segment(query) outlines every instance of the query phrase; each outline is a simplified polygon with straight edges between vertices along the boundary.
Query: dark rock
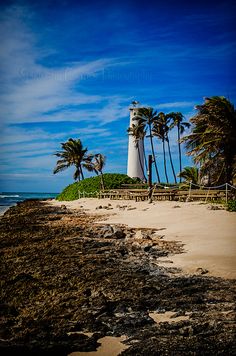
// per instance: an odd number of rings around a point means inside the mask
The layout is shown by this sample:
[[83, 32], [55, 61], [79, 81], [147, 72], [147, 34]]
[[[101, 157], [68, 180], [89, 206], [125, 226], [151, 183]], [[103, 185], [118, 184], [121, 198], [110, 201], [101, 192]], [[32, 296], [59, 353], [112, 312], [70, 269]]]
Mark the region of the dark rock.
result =
[[[27, 201], [9, 209], [0, 221], [0, 242], [2, 258], [2, 307], [0, 351], [5, 355], [15, 354], [34, 355], [67, 355], [74, 351], [95, 351], [98, 346], [98, 338], [108, 335], [127, 335], [129, 348], [122, 353], [126, 355], [213, 355], [234, 355], [236, 347], [234, 335], [235, 325], [235, 312], [233, 307], [235, 299], [235, 281], [211, 277], [198, 273], [192, 276], [185, 276], [173, 267], [169, 269], [158, 264], [158, 257], [183, 252], [183, 247], [180, 243], [162, 240], [153, 235], [155, 231], [151, 229], [130, 229], [122, 226], [101, 225], [96, 223], [101, 217], [90, 216], [77, 211], [49, 206], [39, 201]], [[151, 310], [160, 313], [171, 311], [175, 313], [174, 317], [191, 312], [189, 319], [180, 321], [174, 319], [156, 324], [149, 314]], [[141, 231], [140, 238], [135, 238], [138, 230]], [[63, 219], [53, 219], [62, 213]], [[90, 338], [86, 332], [94, 333]], [[109, 235], [109, 240], [103, 237]]]
[[113, 228], [113, 232], [114, 236], [118, 239], [122, 239], [126, 237], [125, 232], [119, 227], [114, 226]]

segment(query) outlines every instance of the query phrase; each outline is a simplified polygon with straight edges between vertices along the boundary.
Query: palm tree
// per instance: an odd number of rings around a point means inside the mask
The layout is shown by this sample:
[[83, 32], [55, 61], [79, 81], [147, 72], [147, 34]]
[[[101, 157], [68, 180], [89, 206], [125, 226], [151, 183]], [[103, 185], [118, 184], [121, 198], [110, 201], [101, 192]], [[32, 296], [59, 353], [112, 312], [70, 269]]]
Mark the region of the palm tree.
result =
[[57, 162], [53, 172], [55, 174], [64, 170], [71, 166], [75, 166], [77, 168], [76, 169], [73, 176], [74, 180], [79, 180], [84, 179], [84, 177], [82, 167], [82, 162], [86, 160], [87, 158], [86, 154], [87, 152], [87, 148], [84, 148], [80, 139], [76, 140], [75, 140], [71, 138], [66, 142], [61, 144], [62, 148], [62, 151], [57, 151], [54, 155], [60, 158]]
[[[167, 143], [169, 156], [171, 167], [175, 183], [177, 183], [177, 181], [174, 167], [171, 152], [169, 139], [169, 135], [168, 135], [170, 127], [169, 126], [169, 119], [168, 115], [167, 115], [162, 112], [160, 112], [157, 116], [157, 120], [155, 120], [156, 125], [157, 127], [160, 126], [160, 130], [163, 131], [164, 139]], [[168, 181], [167, 182], [168, 184]]]
[[[170, 129], [174, 128], [172, 127], [177, 127], [177, 137], [179, 156], [179, 170], [181, 173], [182, 169], [182, 165], [181, 148], [181, 144], [180, 139], [182, 134], [184, 133], [185, 129], [189, 128], [191, 126], [190, 123], [186, 122], [183, 122], [184, 117], [183, 117], [182, 113], [178, 112], [172, 112], [167, 115], [170, 119], [174, 120], [170, 126]], [[179, 176], [180, 178], [180, 184], [181, 182], [181, 176]]]
[[144, 107], [138, 109], [138, 112], [134, 119], [135, 120], [137, 120], [139, 126], [140, 125], [148, 126], [150, 143], [151, 145], [151, 149], [157, 177], [158, 182], [160, 183], [160, 179], [159, 172], [157, 166], [155, 155], [153, 142], [152, 127], [153, 123], [157, 118], [157, 112], [153, 110], [154, 109], [150, 107], [146, 108]]
[[88, 171], [94, 171], [98, 176], [100, 172], [101, 180], [101, 189], [104, 190], [105, 188], [104, 182], [103, 171], [106, 162], [106, 158], [103, 154], [97, 153], [99, 154], [91, 155], [87, 158], [86, 162], [82, 164]]
[[132, 126], [128, 128], [127, 132], [131, 134], [134, 138], [135, 146], [137, 147], [139, 160], [140, 165], [143, 175], [145, 182], [147, 181], [145, 174], [144, 166], [143, 165], [143, 161], [141, 157], [140, 147], [140, 143], [141, 143], [143, 147], [144, 159], [146, 169], [147, 171], [147, 164], [145, 152], [144, 143], [144, 138], [146, 134], [145, 125], [137, 122], [138, 123], [132, 124]]
[[184, 167], [184, 169], [177, 175], [180, 177], [184, 179], [185, 180], [184, 185], [184, 187], [187, 183], [188, 187], [190, 183], [192, 183], [196, 185], [199, 183], [199, 172], [198, 168], [194, 166], [192, 167], [186, 166], [188, 167]]
[[164, 113], [160, 113], [159, 114], [159, 120], [156, 120], [153, 125], [152, 132], [153, 136], [155, 136], [161, 140], [162, 142], [163, 156], [164, 170], [167, 184], [168, 183], [169, 183], [167, 171], [166, 162], [165, 142], [166, 140], [166, 129], [164, 125], [164, 123], [162, 119], [162, 114], [164, 115]]
[[224, 97], [215, 96], [210, 98], [205, 98], [205, 102], [201, 105], [196, 106], [197, 114], [189, 120], [193, 125], [192, 133], [180, 140], [186, 142], [187, 154], [193, 157], [195, 163], [201, 163], [201, 175], [210, 175], [211, 179], [211, 183], [218, 184], [227, 182], [232, 184], [236, 171], [236, 112], [232, 103]]

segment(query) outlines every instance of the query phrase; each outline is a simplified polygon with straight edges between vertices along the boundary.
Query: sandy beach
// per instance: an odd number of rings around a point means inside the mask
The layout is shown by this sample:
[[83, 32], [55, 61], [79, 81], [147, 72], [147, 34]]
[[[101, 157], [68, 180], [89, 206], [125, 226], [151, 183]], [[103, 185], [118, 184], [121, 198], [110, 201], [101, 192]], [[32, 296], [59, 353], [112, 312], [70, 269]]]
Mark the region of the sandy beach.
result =
[[[219, 210], [212, 210], [212, 205], [199, 202], [182, 202], [160, 201], [149, 204], [148, 202], [138, 202], [123, 200], [118, 200], [85, 198], [79, 200], [67, 202], [59, 202], [55, 200], [50, 201], [50, 205], [57, 206], [64, 205], [69, 208], [74, 209], [79, 209], [83, 208], [88, 214], [107, 214], [106, 223], [115, 224], [124, 224], [130, 227], [163, 229], [163, 239], [167, 241], [181, 241], [184, 245], [184, 253], [174, 255], [167, 259], [163, 258], [163, 265], [168, 266], [173, 265], [182, 269], [184, 273], [194, 274], [198, 268], [207, 271], [209, 275], [217, 277], [230, 278], [236, 278], [236, 214], [222, 209], [218, 204]], [[99, 206], [106, 207], [106, 209], [98, 209]], [[170, 259], [173, 263], [169, 263]]]

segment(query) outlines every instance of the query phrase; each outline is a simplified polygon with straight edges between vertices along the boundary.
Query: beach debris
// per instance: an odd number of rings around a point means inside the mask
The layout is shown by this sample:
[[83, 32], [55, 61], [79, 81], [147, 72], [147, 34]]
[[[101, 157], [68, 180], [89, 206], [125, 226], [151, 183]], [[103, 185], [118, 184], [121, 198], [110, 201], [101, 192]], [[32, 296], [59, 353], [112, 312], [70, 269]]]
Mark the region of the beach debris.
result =
[[208, 206], [208, 209], [211, 210], [221, 210], [225, 209], [221, 206], [215, 205], [212, 205]]
[[147, 240], [151, 239], [150, 234], [149, 232], [142, 230], [137, 230], [134, 236], [135, 239], [149, 239]]
[[199, 274], [204, 275], [202, 274], [207, 274], [209, 271], [206, 269], [200, 267], [196, 269], [196, 272]]
[[101, 206], [101, 205], [96, 207], [95, 209], [97, 210], [100, 209], [111, 210], [114, 208], [110, 205], [112, 204], [108, 204], [108, 206]]
[[129, 207], [128, 206], [127, 211], [132, 210], [136, 210], [138, 208], [134, 207]]
[[173, 208], [180, 208], [182, 207], [178, 205], [174, 205], [176, 206], [173, 206]]

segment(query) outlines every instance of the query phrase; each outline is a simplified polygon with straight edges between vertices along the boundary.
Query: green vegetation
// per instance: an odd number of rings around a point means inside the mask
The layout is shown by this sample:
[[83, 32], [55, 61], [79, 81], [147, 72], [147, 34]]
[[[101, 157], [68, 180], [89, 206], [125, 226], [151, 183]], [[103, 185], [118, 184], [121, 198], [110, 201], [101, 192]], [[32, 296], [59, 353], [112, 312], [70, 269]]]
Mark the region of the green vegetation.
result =
[[182, 142], [186, 142], [187, 154], [193, 157], [194, 164], [200, 164], [200, 178], [204, 177], [204, 176], [208, 178], [208, 185], [216, 185], [223, 184], [227, 182], [232, 184], [236, 173], [236, 112], [232, 103], [224, 97], [214, 96], [210, 98], [205, 98], [205, 102], [201, 105], [196, 106], [197, 114], [190, 119], [192, 126], [192, 132], [181, 140]]
[[199, 172], [198, 168], [194, 166], [195, 167], [190, 167], [186, 166], [188, 167], [184, 167], [184, 169], [177, 175], [185, 180], [183, 181], [185, 182], [181, 183], [181, 188], [188, 187], [189, 187], [190, 182], [196, 185], [200, 184], [199, 183]]
[[230, 200], [229, 202], [228, 200], [227, 206], [227, 210], [231, 212], [236, 212], [236, 200]]
[[[190, 123], [184, 121], [183, 115], [179, 112], [171, 112], [166, 114], [162, 112], [159, 113], [150, 107], [139, 108], [137, 114], [134, 118], [135, 123], [128, 130], [135, 138], [137, 145], [141, 140], [144, 144], [144, 138], [148, 138], [150, 142], [150, 146], [158, 182], [160, 183], [160, 178], [155, 158], [156, 154], [155, 139], [161, 140], [162, 144], [165, 177], [168, 184], [169, 180], [166, 165], [167, 158], [165, 145], [167, 144], [168, 152], [174, 180], [176, 184], [176, 175], [171, 156], [169, 133], [173, 128], [177, 128], [177, 138], [179, 158], [179, 172], [178, 176], [181, 184], [181, 178], [186, 178], [180, 173], [182, 170], [181, 143], [185, 142], [187, 151], [187, 155], [191, 156], [195, 165], [199, 168], [199, 182], [203, 179], [206, 185], [211, 186], [223, 184], [227, 182], [233, 184], [236, 174], [236, 112], [234, 106], [229, 100], [222, 96], [214, 96], [210, 98], [206, 98], [204, 103], [196, 106], [197, 113], [190, 119]], [[181, 139], [181, 135], [191, 126], [191, 133]], [[135, 108], [138, 102], [136, 101], [133, 104]]]
[[[87, 178], [79, 182], [76, 182], [68, 186], [57, 196], [57, 200], [62, 201], [64, 200], [67, 201], [79, 199], [79, 192], [91, 193], [95, 193], [99, 191], [101, 186], [101, 181], [99, 176], [94, 176], [96, 177]], [[105, 189], [117, 189], [122, 188], [122, 184], [131, 184], [140, 183], [140, 181], [136, 179], [133, 179], [124, 174], [107, 173], [103, 174]]]
[[105, 165], [106, 161], [106, 157], [103, 155], [99, 153], [100, 154], [90, 155], [90, 160], [87, 160], [83, 165], [88, 171], [92, 172], [94, 171], [98, 176], [100, 172], [100, 175], [101, 189], [105, 189], [104, 181], [103, 176], [103, 169]]
[[70, 138], [67, 142], [63, 143], [61, 143], [62, 149], [62, 151], [57, 151], [54, 155], [60, 158], [57, 162], [56, 166], [54, 169], [53, 173], [56, 174], [59, 172], [63, 171], [69, 167], [74, 165], [76, 169], [73, 176], [74, 180], [79, 180], [84, 178], [83, 173], [82, 167], [82, 163], [86, 160], [87, 156], [87, 148], [84, 149], [82, 143], [80, 139], [76, 140]]
[[140, 126], [144, 131], [147, 126], [148, 134], [148, 136], [150, 140], [151, 149], [156, 173], [157, 177], [158, 183], [160, 183], [160, 177], [157, 165], [156, 160], [154, 149], [153, 137], [152, 130], [153, 122], [157, 120], [157, 113], [154, 109], [150, 107], [146, 108], [143, 107], [138, 109], [138, 114], [134, 119], [135, 121], [138, 120], [137, 125]]
[[105, 165], [106, 157], [100, 153], [93, 155], [87, 153], [88, 149], [83, 147], [83, 145], [80, 139], [75, 140], [71, 138], [66, 142], [61, 144], [62, 151], [57, 151], [54, 155], [59, 158], [53, 171], [54, 174], [63, 171], [71, 166], [75, 166], [75, 171], [73, 176], [74, 180], [79, 180], [84, 179], [83, 168], [87, 169], [89, 171], [94, 171], [98, 176], [100, 172], [101, 178], [100, 180], [102, 188], [104, 186], [103, 177], [103, 169]]
[[[169, 158], [170, 163], [175, 184], [177, 183], [176, 174], [173, 163], [169, 135], [171, 129], [176, 128], [177, 130], [177, 138], [179, 154], [179, 163], [180, 171], [182, 171], [182, 165], [181, 148], [180, 146], [181, 142], [180, 138], [186, 128], [190, 127], [190, 123], [182, 121], [184, 120], [183, 115], [179, 112], [171, 112], [167, 114], [161, 112], [159, 113], [151, 107], [143, 107], [138, 109], [137, 115], [132, 119], [136, 122], [128, 129], [128, 132], [132, 134], [135, 140], [138, 150], [140, 141], [143, 146], [144, 155], [145, 161], [145, 167], [147, 171], [147, 168], [145, 150], [144, 139], [145, 137], [149, 139], [153, 160], [155, 170], [157, 178], [158, 183], [160, 183], [160, 177], [158, 169], [156, 160], [155, 143], [155, 139], [162, 141], [163, 160], [166, 183], [169, 183], [169, 179], [167, 173], [167, 166], [165, 144], [167, 143]], [[141, 166], [145, 178], [144, 167]], [[134, 108], [138, 102], [133, 102]], [[180, 181], [181, 183], [181, 176]]]

